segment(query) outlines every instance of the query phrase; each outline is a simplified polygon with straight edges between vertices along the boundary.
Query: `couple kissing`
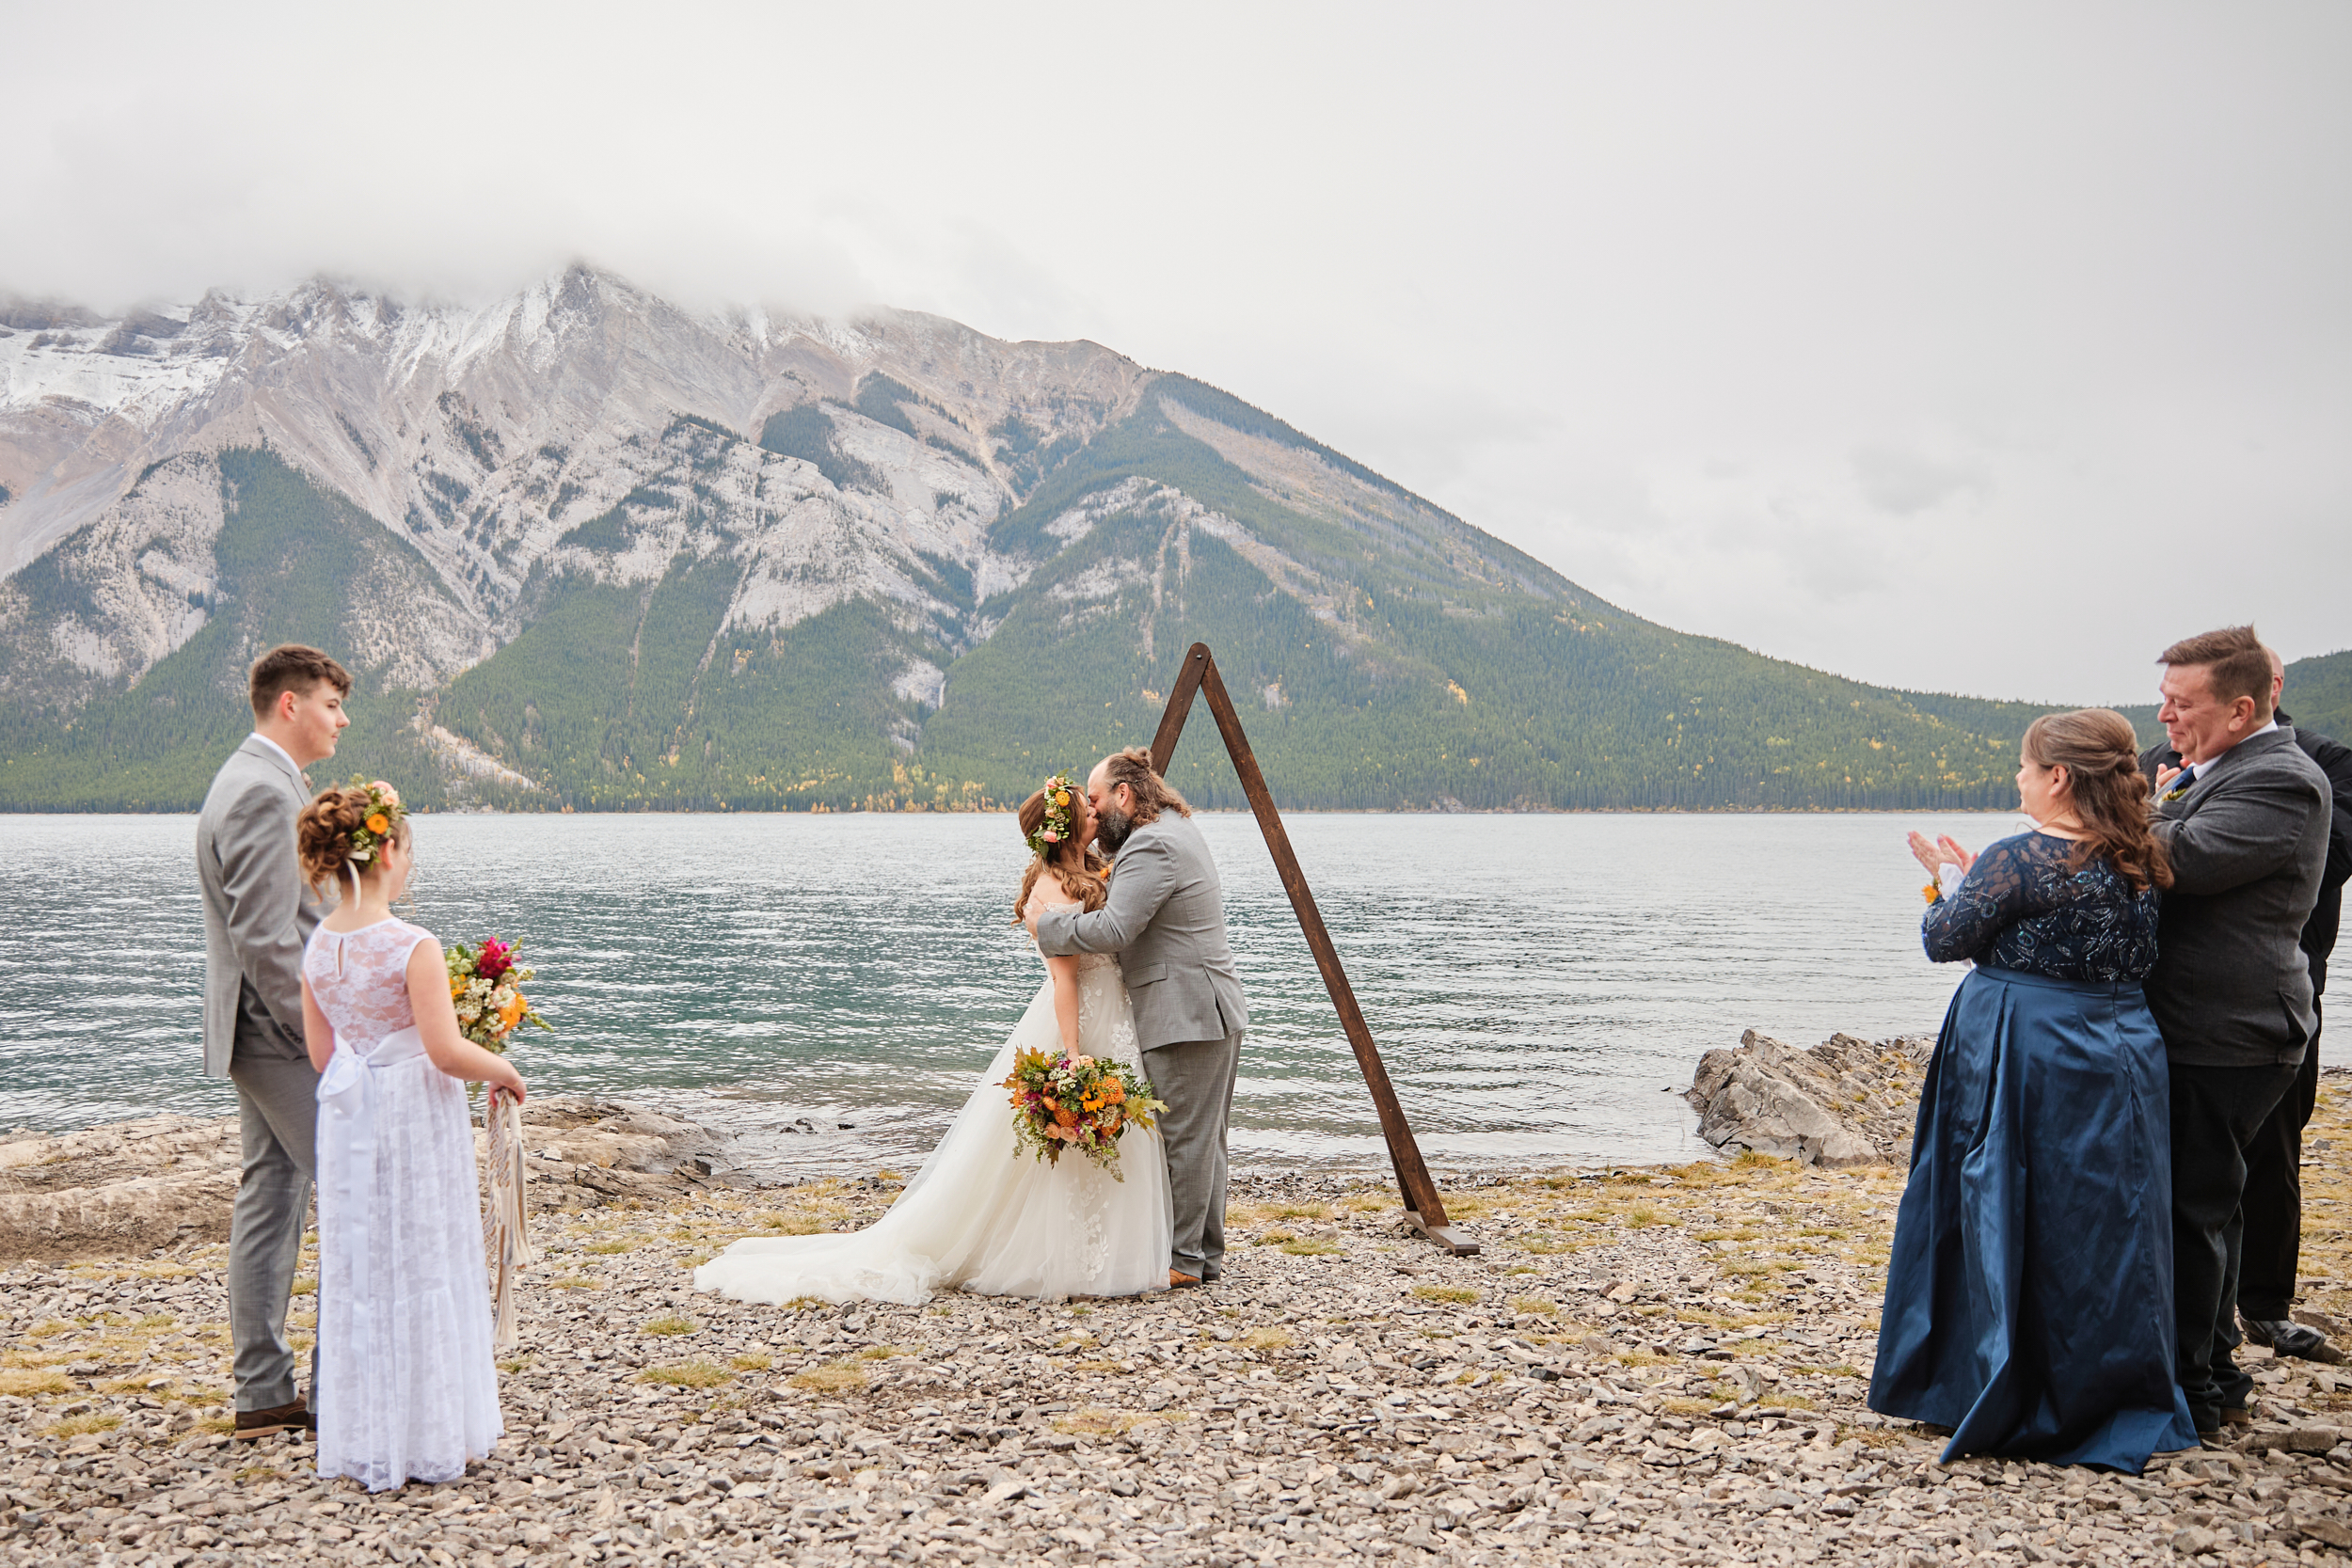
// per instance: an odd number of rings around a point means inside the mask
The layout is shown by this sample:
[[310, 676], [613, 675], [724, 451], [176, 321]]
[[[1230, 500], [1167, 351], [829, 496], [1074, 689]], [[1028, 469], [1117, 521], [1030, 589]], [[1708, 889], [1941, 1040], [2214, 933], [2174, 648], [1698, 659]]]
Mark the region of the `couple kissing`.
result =
[[[833, 1235], [742, 1239], [695, 1272], [695, 1289], [775, 1306], [803, 1297], [920, 1303], [938, 1288], [1052, 1299], [1125, 1296], [1214, 1281], [1222, 1270], [1230, 1108], [1248, 1013], [1227, 933], [1218, 872], [1186, 801], [1153, 769], [1148, 751], [1135, 747], [1102, 759], [1082, 788], [1058, 775], [1023, 802], [1017, 820], [1032, 853], [1013, 907], [1045, 961], [1047, 976], [942, 1140], [884, 1217], [865, 1230]], [[1021, 1153], [999, 1085], [1025, 1051], [1116, 1064], [1140, 1072], [1164, 1108], [1153, 1126], [1132, 1121], [1118, 1135], [1120, 1160], [1111, 1166], [1078, 1158], [1043, 1163]]]

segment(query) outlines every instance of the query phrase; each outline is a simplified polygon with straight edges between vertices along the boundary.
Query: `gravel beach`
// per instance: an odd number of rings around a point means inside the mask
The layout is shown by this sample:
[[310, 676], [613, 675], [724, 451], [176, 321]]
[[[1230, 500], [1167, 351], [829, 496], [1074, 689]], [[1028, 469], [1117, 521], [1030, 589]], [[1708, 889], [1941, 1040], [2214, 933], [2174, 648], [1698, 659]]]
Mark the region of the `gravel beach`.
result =
[[[1485, 1250], [1451, 1259], [1408, 1235], [1392, 1195], [1359, 1177], [1237, 1180], [1229, 1275], [1214, 1287], [1138, 1300], [1051, 1304], [946, 1294], [925, 1306], [748, 1307], [691, 1292], [690, 1268], [737, 1236], [847, 1228], [878, 1216], [898, 1186], [888, 1173], [779, 1189], [623, 1182], [601, 1208], [548, 1208], [533, 1222], [544, 1253], [523, 1293], [524, 1348], [503, 1368], [507, 1440], [464, 1481], [378, 1496], [314, 1477], [307, 1440], [230, 1441], [222, 1246], [197, 1237], [140, 1256], [15, 1264], [1, 1272], [0, 1562], [54, 1564], [909, 1561], [1873, 1563], [2340, 1560], [2352, 1537], [2352, 1374], [2248, 1352], [2263, 1389], [2253, 1435], [2233, 1449], [2159, 1458], [2143, 1479], [1991, 1460], [1936, 1465], [1940, 1443], [1862, 1406], [1900, 1175], [1885, 1166], [1830, 1171], [1756, 1157], [1667, 1168], [1598, 1167], [1448, 1184], [1448, 1202]], [[2352, 1318], [2343, 1148], [2352, 1081], [2328, 1073], [2308, 1158], [2304, 1307]]]

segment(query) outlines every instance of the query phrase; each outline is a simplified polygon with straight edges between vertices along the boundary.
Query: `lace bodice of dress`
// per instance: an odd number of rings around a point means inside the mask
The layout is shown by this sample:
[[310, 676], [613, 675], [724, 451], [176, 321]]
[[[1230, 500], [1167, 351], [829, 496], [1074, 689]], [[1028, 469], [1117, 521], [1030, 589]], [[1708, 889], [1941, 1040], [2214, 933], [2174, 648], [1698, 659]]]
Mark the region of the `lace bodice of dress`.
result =
[[1967, 958], [1995, 967], [2060, 979], [2111, 983], [2142, 981], [2154, 965], [2161, 895], [2154, 888], [2136, 889], [2106, 860], [2096, 860], [2077, 872], [2068, 868], [2074, 844], [2053, 835], [2030, 832], [1997, 841], [1979, 855], [1956, 891], [1931, 905], [1923, 917], [1922, 937], [1928, 958], [1941, 963]]
[[313, 933], [305, 954], [304, 972], [321, 1008], [335, 1031], [337, 1045], [366, 1056], [387, 1037], [416, 1024], [405, 973], [414, 947], [431, 934], [396, 919], [388, 919], [348, 933], [337, 933], [321, 925]]
[[[1140, 1070], [1142, 1064], [1131, 1010], [1124, 1004], [1123, 973], [1116, 954], [1089, 953], [1078, 955], [1080, 1049], [1087, 1053], [1113, 1060]], [[1033, 895], [1032, 908], [1042, 903]]]

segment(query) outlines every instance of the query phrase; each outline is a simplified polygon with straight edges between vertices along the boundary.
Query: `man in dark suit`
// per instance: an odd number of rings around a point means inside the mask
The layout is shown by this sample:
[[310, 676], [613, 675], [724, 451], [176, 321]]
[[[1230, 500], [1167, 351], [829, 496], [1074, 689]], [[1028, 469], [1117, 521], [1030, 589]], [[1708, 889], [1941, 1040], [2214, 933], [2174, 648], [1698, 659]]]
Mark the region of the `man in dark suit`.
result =
[[[2326, 970], [2340, 927], [2343, 887], [2352, 877], [2352, 748], [2296, 725], [2280, 705], [2285, 666], [2276, 650], [2268, 650], [2274, 719], [2328, 778], [2332, 798], [2331, 825], [2320, 895], [2298, 938], [2312, 981], [2314, 1025], [2297, 1078], [2253, 1138], [2243, 1200], [2243, 1238], [2237, 1309], [2247, 1338], [2286, 1355], [2334, 1363], [2344, 1354], [2317, 1331], [2291, 1317], [2299, 1257], [2301, 1138], [2315, 1103]], [[2142, 753], [2142, 767], [2151, 778], [2181, 765], [2180, 753], [2167, 741]]]
[[2159, 772], [2158, 838], [2166, 845], [2174, 878], [2160, 916], [2157, 962], [2144, 988], [2169, 1058], [2178, 1377], [2199, 1433], [2217, 1437], [2224, 1424], [2250, 1424], [2251, 1380], [2233, 1362], [2244, 1187], [2255, 1136], [2296, 1080], [2316, 1025], [2310, 970], [2299, 946], [2299, 935], [2316, 902], [2327, 856], [2331, 811], [2328, 779], [2272, 717], [2270, 659], [2251, 627], [2242, 626], [2187, 639], [2164, 651], [2160, 719], [2183, 767]]

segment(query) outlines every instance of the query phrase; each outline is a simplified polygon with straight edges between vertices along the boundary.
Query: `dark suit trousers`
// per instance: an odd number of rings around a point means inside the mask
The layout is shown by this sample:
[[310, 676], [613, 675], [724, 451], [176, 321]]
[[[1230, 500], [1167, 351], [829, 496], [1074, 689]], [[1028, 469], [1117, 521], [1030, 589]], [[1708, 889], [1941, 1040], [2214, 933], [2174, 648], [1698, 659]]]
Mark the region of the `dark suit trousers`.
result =
[[2219, 1428], [2222, 1410], [2246, 1408], [2253, 1383], [2234, 1363], [2231, 1353], [2242, 1339], [2234, 1323], [2243, 1232], [2242, 1206], [2251, 1149], [2264, 1124], [2296, 1079], [2297, 1066], [2234, 1068], [2175, 1065], [2169, 1069], [2170, 1090], [2176, 1323], [2179, 1346], [2177, 1374], [2196, 1426], [2206, 1433]]
[[2243, 1243], [2237, 1310], [2246, 1318], [2267, 1322], [2289, 1319], [2299, 1259], [2300, 1182], [2299, 1172], [2303, 1131], [2314, 1110], [2319, 1071], [2320, 998], [2313, 996], [2315, 1025], [2296, 1079], [2258, 1131], [2249, 1152], [2249, 1168], [2243, 1198]]

